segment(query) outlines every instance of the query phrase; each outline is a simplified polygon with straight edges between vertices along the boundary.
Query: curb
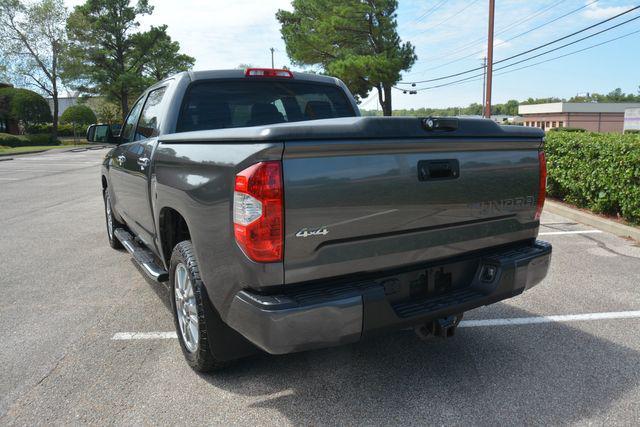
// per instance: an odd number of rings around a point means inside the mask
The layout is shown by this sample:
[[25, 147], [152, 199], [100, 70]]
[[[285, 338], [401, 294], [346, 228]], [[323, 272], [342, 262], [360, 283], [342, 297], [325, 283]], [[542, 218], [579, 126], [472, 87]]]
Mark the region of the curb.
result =
[[36, 151], [30, 151], [26, 152], [14, 153], [0, 154], [0, 157], [17, 156], [29, 154], [33, 154], [45, 152], [51, 150], [38, 150]]
[[640, 242], [640, 228], [630, 226], [618, 223], [618, 222], [603, 218], [596, 215], [573, 208], [565, 204], [547, 199], [544, 206], [544, 210], [573, 220], [619, 236], [631, 238]]
[[13, 158], [9, 159], [3, 159], [3, 157], [14, 156], [21, 156], [25, 155], [42, 153], [47, 152], [78, 152], [90, 150], [94, 150], [107, 148], [109, 146], [104, 145], [100, 146], [94, 146], [86, 147], [78, 146], [66, 148], [58, 148], [43, 150], [30, 151], [26, 152], [14, 153], [0, 154], [0, 161], [5, 160], [13, 160]]

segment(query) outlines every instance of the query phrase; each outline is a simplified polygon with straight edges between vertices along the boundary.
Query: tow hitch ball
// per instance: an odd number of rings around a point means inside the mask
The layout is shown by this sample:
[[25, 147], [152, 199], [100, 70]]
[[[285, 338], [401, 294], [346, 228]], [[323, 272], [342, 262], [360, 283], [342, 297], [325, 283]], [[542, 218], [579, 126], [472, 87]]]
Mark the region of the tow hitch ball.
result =
[[442, 318], [435, 319], [426, 323], [415, 326], [414, 330], [420, 339], [425, 340], [433, 336], [443, 338], [449, 338], [454, 336], [456, 328], [462, 319], [463, 315], [461, 312], [460, 314], [452, 315]]

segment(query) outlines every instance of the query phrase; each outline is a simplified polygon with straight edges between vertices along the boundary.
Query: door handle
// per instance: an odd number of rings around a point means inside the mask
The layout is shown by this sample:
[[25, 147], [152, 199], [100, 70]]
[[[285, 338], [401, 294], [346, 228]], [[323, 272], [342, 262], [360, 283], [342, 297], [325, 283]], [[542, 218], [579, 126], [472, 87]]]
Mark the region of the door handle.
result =
[[124, 163], [126, 159], [127, 158], [123, 155], [119, 155], [118, 157], [117, 155], [117, 159], [119, 163]]
[[460, 176], [459, 162], [455, 159], [443, 159], [441, 160], [423, 160], [418, 162], [418, 179], [422, 181], [456, 179]]
[[149, 166], [150, 162], [150, 159], [145, 157], [144, 158], [140, 158], [137, 160], [137, 164], [141, 166], [143, 168]]

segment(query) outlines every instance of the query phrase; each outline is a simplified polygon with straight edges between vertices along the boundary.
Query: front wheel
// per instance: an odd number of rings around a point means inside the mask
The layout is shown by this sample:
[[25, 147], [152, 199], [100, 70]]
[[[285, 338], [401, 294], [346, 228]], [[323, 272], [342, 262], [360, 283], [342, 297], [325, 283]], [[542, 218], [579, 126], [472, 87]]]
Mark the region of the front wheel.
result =
[[171, 299], [175, 324], [180, 345], [185, 358], [190, 366], [198, 372], [210, 372], [222, 367], [226, 364], [214, 356], [210, 348], [215, 334], [221, 332], [211, 325], [206, 320], [214, 315], [211, 311], [213, 309], [206, 299], [208, 297], [200, 276], [191, 241], [184, 241], [175, 246], [171, 256], [169, 276], [171, 291]]

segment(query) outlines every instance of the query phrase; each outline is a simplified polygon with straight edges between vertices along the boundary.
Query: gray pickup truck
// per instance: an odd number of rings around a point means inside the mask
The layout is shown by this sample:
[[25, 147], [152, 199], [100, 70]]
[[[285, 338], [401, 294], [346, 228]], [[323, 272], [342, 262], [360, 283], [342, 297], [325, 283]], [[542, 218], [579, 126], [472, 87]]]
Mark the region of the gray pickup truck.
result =
[[101, 177], [109, 242], [113, 248], [126, 247], [143, 272], [155, 281], [168, 281], [178, 339], [188, 363], [197, 371], [209, 371], [261, 350], [275, 355], [353, 342], [386, 330], [413, 327], [419, 335], [451, 336], [465, 311], [512, 297], [538, 284], [548, 272], [552, 246], [536, 239], [545, 195], [546, 173], [541, 130], [498, 125], [489, 120], [455, 118], [361, 117], [355, 100], [341, 81], [330, 77], [270, 69], [184, 72], [148, 88], [133, 106], [117, 137], [107, 125], [91, 125], [87, 135], [88, 141], [110, 141], [118, 144], [104, 158]]

